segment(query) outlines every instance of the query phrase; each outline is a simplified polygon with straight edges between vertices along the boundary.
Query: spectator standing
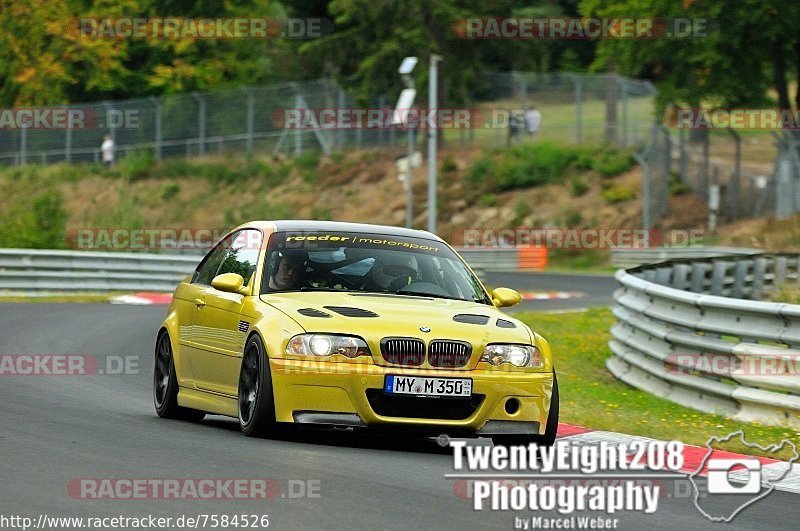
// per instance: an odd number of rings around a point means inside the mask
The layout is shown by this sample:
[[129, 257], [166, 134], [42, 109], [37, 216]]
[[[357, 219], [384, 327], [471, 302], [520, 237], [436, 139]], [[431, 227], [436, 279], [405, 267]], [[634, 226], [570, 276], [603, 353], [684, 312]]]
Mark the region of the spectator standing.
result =
[[103, 161], [104, 166], [109, 167], [113, 166], [114, 162], [114, 141], [110, 135], [106, 135], [102, 144], [101, 145], [102, 163]]
[[526, 109], [525, 116], [525, 124], [527, 133], [533, 138], [539, 130], [541, 122], [541, 112], [533, 107]]

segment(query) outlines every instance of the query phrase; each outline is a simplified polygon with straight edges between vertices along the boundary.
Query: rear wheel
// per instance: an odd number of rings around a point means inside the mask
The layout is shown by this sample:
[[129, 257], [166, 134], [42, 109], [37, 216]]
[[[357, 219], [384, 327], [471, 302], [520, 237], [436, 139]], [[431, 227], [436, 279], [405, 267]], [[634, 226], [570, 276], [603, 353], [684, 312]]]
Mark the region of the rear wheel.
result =
[[554, 370], [553, 377], [553, 386], [550, 407], [545, 432], [543, 435], [536, 434], [524, 435], [500, 435], [492, 437], [492, 440], [495, 445], [510, 446], [517, 445], [526, 445], [530, 443], [535, 443], [540, 447], [551, 447], [555, 442], [558, 427], [559, 413], [559, 393], [556, 375]]
[[163, 418], [197, 421], [204, 419], [205, 412], [179, 406], [177, 402], [178, 386], [172, 349], [169, 335], [166, 331], [162, 330], [157, 338], [155, 356], [153, 387], [155, 409], [158, 415]]
[[240, 373], [238, 397], [238, 407], [240, 427], [245, 436], [262, 437], [274, 431], [276, 427], [274, 401], [269, 363], [262, 341], [258, 335], [254, 334], [248, 341], [245, 347]]

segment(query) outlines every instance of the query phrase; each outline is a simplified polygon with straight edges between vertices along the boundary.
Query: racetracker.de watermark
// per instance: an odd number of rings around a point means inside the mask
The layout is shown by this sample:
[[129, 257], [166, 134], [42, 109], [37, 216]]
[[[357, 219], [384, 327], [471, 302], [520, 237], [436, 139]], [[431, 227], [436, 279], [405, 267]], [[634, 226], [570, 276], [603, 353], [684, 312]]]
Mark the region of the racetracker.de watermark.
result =
[[704, 38], [713, 33], [717, 25], [714, 20], [705, 18], [659, 18], [637, 17], [594, 18], [554, 17], [473, 17], [458, 20], [453, 27], [454, 34], [464, 39], [554, 39], [577, 40], [616, 39]]
[[[80, 228], [67, 231], [66, 238], [68, 247], [83, 250], [108, 251], [199, 250], [208, 250], [228, 233], [230, 229], [222, 228], [147, 228], [137, 229], [123, 228], [97, 227], [95, 228]], [[254, 237], [243, 243], [248, 248], [259, 249], [263, 243], [260, 237]], [[244, 232], [245, 237], [249, 236], [250, 232]]]
[[746, 130], [800, 130], [800, 111], [791, 109], [769, 108], [733, 108], [713, 109], [691, 108], [674, 108], [666, 115], [665, 122], [667, 126], [679, 129], [696, 130], [723, 129]]
[[8, 108], [0, 109], [0, 130], [79, 130], [102, 129], [134, 129], [140, 127], [140, 120], [139, 111], [135, 109], [122, 110], [108, 109], [101, 113], [91, 108], [33, 107], [31, 108]]
[[297, 499], [321, 499], [321, 479], [290, 479], [284, 482], [269, 478], [190, 478], [74, 478], [67, 484], [67, 493], [71, 498], [81, 500], [258, 500], [282, 498]]
[[139, 374], [139, 356], [110, 356], [99, 357], [87, 354], [59, 354], [37, 353], [35, 354], [0, 354], [0, 377], [5, 376], [67, 376]]
[[663, 364], [668, 373], [685, 375], [699, 372], [719, 376], [740, 377], [795, 378], [800, 375], [800, 355], [774, 352], [770, 353], [751, 352], [747, 355], [737, 355], [717, 353], [671, 353], [665, 358]]
[[489, 229], [468, 228], [455, 235], [453, 242], [466, 248], [498, 248], [536, 246], [550, 248], [578, 250], [603, 249], [641, 249], [653, 247], [700, 245], [703, 240], [703, 232], [699, 230], [684, 230], [662, 231], [654, 229], [619, 228], [598, 228], [576, 229], [548, 228], [523, 228]]
[[229, 39], [233, 38], [264, 39], [288, 38], [293, 39], [314, 39], [333, 33], [333, 23], [330, 19], [322, 18], [229, 17], [84, 17], [72, 19], [69, 23], [76, 28], [82, 37], [97, 39], [163, 39], [167, 40], [204, 39]]

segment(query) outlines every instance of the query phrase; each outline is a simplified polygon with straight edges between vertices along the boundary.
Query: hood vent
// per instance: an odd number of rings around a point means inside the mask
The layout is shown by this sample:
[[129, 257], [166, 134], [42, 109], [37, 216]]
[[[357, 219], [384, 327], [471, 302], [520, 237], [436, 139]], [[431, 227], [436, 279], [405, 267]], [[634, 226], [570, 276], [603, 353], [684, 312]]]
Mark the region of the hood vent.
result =
[[498, 319], [496, 323], [496, 326], [502, 328], [516, 328], [516, 324], [510, 321], [502, 319]]
[[458, 314], [453, 317], [453, 321], [470, 324], [485, 325], [490, 321], [488, 316], [473, 314]]
[[416, 296], [402, 295], [391, 293], [366, 292], [364, 293], [350, 293], [349, 295], [353, 297], [369, 297], [384, 298], [397, 299], [424, 300], [434, 300], [433, 298]]
[[342, 306], [325, 306], [324, 308], [344, 316], [349, 317], [357, 317], [361, 318], [374, 317], [379, 317], [378, 314], [371, 311], [359, 308], [354, 307]]
[[331, 315], [329, 314], [313, 308], [302, 308], [296, 311], [301, 314], [308, 317], [331, 318]]

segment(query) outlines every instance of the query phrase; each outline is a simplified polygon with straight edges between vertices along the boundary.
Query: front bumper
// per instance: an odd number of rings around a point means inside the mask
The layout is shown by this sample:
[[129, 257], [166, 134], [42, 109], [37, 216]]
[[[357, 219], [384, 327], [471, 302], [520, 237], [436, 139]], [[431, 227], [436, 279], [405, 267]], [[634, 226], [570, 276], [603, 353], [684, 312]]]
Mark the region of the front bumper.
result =
[[[544, 433], [548, 415], [553, 382], [553, 374], [491, 369], [466, 371], [424, 370], [380, 366], [361, 363], [310, 363], [300, 360], [270, 358], [270, 364], [277, 421], [289, 423], [381, 427], [448, 428], [452, 430], [474, 432], [481, 434]], [[388, 374], [471, 378], [473, 396], [467, 404], [463, 399], [402, 397], [402, 399], [383, 394], [384, 378]], [[458, 418], [440, 418], [449, 415]]]

